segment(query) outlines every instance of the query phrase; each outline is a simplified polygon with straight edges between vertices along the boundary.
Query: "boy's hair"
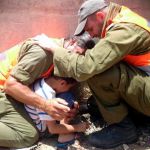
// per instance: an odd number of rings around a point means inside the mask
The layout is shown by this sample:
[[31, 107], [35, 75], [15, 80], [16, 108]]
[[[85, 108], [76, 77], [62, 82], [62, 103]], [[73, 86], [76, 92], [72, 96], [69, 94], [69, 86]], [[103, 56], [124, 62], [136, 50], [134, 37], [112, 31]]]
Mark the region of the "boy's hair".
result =
[[74, 84], [78, 82], [73, 78], [69, 77], [61, 77], [54, 75], [54, 72], [52, 72], [50, 76], [51, 77], [55, 78], [57, 80], [65, 80], [67, 84]]

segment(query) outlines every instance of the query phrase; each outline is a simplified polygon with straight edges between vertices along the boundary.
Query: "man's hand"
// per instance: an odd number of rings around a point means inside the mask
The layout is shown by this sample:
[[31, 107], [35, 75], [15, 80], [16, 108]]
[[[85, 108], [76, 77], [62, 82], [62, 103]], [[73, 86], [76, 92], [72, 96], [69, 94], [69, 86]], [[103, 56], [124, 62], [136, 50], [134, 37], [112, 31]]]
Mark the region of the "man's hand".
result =
[[60, 46], [56, 44], [58, 43], [56, 43], [50, 38], [44, 34], [42, 34], [37, 36], [33, 38], [32, 37], [33, 43], [34, 44], [36, 44], [40, 46], [44, 49], [52, 52], [52, 54], [55, 50], [56, 49]]
[[43, 108], [44, 111], [46, 112], [55, 119], [58, 120], [60, 120], [64, 118], [69, 116], [70, 109], [67, 105], [69, 104], [64, 100], [59, 98], [55, 98], [47, 101], [45, 101]]

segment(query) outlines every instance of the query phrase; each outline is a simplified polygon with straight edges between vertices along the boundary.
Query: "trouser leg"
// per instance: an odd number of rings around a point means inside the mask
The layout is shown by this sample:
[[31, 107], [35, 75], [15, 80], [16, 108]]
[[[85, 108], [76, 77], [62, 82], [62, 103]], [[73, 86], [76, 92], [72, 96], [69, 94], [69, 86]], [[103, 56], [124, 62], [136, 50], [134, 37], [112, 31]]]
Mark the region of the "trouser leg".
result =
[[38, 132], [36, 128], [34, 126], [31, 119], [29, 117], [25, 110], [23, 105], [9, 98], [9, 100], [8, 101], [8, 97], [6, 97], [4, 93], [0, 93], [0, 146], [3, 147], [11, 147], [18, 148], [27, 147], [33, 145], [38, 139]]
[[150, 91], [149, 93], [150, 85], [150, 77], [149, 77], [138, 69], [133, 67], [131, 67], [124, 63], [119, 63], [106, 71], [91, 78], [88, 82], [89, 85], [93, 94], [97, 101], [100, 110], [105, 120], [106, 121], [110, 124], [119, 122], [128, 114], [128, 110], [125, 103], [127, 103], [132, 107], [140, 112], [144, 113], [146, 115], [150, 115]]

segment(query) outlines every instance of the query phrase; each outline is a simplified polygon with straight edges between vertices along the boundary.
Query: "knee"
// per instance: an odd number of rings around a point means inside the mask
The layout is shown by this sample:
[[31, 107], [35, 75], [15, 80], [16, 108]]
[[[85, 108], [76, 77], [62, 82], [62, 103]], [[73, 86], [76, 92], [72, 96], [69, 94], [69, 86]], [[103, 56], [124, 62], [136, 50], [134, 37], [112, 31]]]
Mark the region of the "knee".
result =
[[13, 142], [16, 144], [12, 145], [12, 146], [16, 148], [23, 148], [32, 146], [37, 142], [39, 138], [39, 134], [37, 130], [35, 128], [31, 129], [30, 127], [29, 131], [25, 132], [27, 133], [23, 132], [25, 133], [20, 133], [18, 137], [18, 141], [17, 139], [16, 142]]
[[30, 129], [30, 130], [27, 134], [23, 135], [22, 136], [21, 142], [19, 143], [23, 143], [22, 147], [28, 147], [33, 145], [37, 142], [39, 138], [39, 134], [37, 130], [34, 128], [32, 129]]
[[98, 74], [94, 76], [88, 80], [88, 84], [92, 86], [94, 85], [95, 86], [113, 88], [117, 89], [119, 86], [121, 78], [121, 73], [118, 66], [116, 66], [118, 65], [114, 66], [102, 73]]
[[1, 123], [0, 126], [3, 132], [0, 132], [0, 146], [5, 147], [16, 148], [20, 148], [29, 147], [33, 145], [37, 142], [39, 138], [39, 134], [37, 130], [35, 129], [37, 128], [32, 127], [31, 129], [31, 127], [25, 130], [22, 129], [24, 128], [22, 128], [18, 130], [14, 130], [5, 125], [6, 124]]

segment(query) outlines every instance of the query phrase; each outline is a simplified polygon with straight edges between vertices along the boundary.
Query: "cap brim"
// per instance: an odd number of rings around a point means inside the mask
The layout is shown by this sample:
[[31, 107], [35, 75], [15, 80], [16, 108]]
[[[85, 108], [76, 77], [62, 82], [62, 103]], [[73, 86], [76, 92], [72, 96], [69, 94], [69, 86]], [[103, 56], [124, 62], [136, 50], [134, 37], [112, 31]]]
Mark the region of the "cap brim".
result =
[[86, 18], [81, 22], [79, 23], [75, 31], [74, 35], [78, 35], [83, 31], [87, 21], [87, 18]]

